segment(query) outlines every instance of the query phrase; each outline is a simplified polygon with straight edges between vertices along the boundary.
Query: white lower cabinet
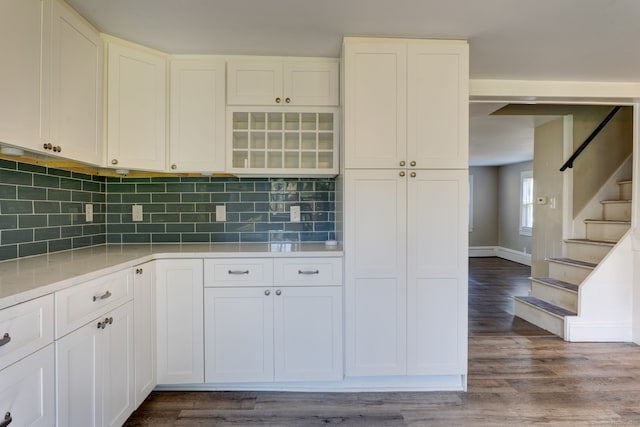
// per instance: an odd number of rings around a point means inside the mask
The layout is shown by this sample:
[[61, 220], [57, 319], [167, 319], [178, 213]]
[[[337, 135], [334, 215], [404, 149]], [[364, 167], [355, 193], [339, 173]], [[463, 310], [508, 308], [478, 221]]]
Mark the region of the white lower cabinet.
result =
[[345, 191], [346, 341], [346, 374], [352, 376], [435, 375], [466, 375], [467, 355], [466, 345], [467, 329], [467, 170], [366, 170], [348, 170], [345, 174]]
[[288, 287], [276, 288], [268, 287], [206, 288], [205, 293], [205, 361], [206, 371], [205, 382], [244, 382], [338, 380], [342, 378], [342, 289], [338, 287], [321, 286], [317, 287]]
[[[222, 269], [217, 261], [205, 261], [205, 379], [206, 383], [316, 381], [342, 380], [342, 279], [340, 258], [275, 259], [275, 269], [271, 259], [237, 260]], [[254, 273], [254, 279], [249, 280], [255, 270], [274, 271], [275, 283], [287, 286], [273, 286], [273, 277]]]
[[156, 384], [156, 314], [155, 305], [156, 301], [155, 294], [155, 262], [151, 261], [134, 268], [134, 349], [135, 359], [134, 363], [135, 379], [135, 403], [136, 407], [140, 405], [152, 391]]
[[55, 424], [54, 371], [54, 356], [53, 343], [44, 348], [13, 364], [0, 371], [0, 426], [15, 426], [48, 427]]
[[100, 317], [56, 341], [56, 364], [57, 426], [121, 426], [134, 410], [133, 357], [133, 303], [129, 302]]
[[288, 287], [275, 290], [274, 331], [275, 377], [276, 381], [318, 381], [341, 380], [343, 375], [342, 366], [342, 288], [325, 286]]
[[274, 343], [273, 313], [274, 305], [271, 288], [247, 287], [231, 287], [227, 288], [205, 288], [205, 361], [206, 369], [205, 382], [254, 382], [273, 381], [274, 377], [273, 353]]
[[178, 260], [156, 260], [156, 304], [157, 316], [157, 383], [162, 384], [183, 384], [200, 383], [204, 382], [203, 337], [203, 259], [180, 259]]

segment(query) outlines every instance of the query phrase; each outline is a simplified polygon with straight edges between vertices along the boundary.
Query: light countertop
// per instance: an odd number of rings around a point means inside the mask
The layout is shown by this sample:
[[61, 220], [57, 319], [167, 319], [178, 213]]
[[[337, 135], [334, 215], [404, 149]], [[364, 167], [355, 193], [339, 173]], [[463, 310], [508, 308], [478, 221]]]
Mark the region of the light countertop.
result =
[[343, 255], [341, 246], [329, 248], [322, 243], [225, 243], [195, 244], [148, 244], [104, 245], [0, 262], [0, 309], [25, 301], [114, 272], [156, 259], [279, 257], [330, 257]]

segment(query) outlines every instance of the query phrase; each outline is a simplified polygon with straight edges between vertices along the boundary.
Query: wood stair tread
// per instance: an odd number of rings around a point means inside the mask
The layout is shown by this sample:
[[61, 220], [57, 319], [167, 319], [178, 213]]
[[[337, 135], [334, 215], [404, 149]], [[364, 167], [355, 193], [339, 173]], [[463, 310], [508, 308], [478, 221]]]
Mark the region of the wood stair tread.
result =
[[568, 243], [577, 243], [593, 245], [602, 246], [607, 246], [611, 247], [615, 246], [615, 243], [611, 241], [596, 240], [588, 239], [574, 238], [570, 238], [572, 239], [565, 239], [564, 241]]
[[548, 261], [577, 266], [587, 268], [592, 268], [590, 269], [596, 268], [597, 264], [584, 261], [577, 260], [569, 258], [549, 258]]
[[579, 286], [575, 284], [548, 277], [531, 277], [530, 280], [560, 288], [573, 292], [578, 293]]
[[594, 219], [585, 219], [584, 221], [585, 223], [602, 224], [607, 224], [605, 223], [614, 224], [623, 224], [630, 225], [631, 221], [618, 220], [614, 220]]
[[617, 199], [615, 200], [601, 200], [600, 203], [603, 204], [631, 204], [632, 200], [625, 200]]
[[576, 313], [545, 301], [536, 297], [530, 296], [516, 296], [514, 300], [520, 301], [524, 303], [535, 307], [551, 314], [559, 317], [570, 316], [575, 316]]

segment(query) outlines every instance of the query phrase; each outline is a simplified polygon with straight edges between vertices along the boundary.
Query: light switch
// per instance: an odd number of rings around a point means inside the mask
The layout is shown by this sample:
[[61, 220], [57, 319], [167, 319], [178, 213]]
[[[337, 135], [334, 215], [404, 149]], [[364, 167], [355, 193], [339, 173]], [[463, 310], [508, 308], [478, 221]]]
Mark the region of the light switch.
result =
[[132, 220], [135, 221], [142, 221], [143, 219], [143, 209], [142, 205], [133, 205], [132, 210]]
[[85, 207], [85, 218], [86, 222], [92, 222], [93, 220], [93, 205], [91, 204], [86, 204]]
[[290, 209], [290, 222], [295, 223], [299, 222], [301, 221], [300, 214], [300, 206], [291, 206]]
[[226, 206], [224, 205], [218, 205], [220, 206], [216, 206], [216, 221], [219, 222], [225, 222], [226, 220]]

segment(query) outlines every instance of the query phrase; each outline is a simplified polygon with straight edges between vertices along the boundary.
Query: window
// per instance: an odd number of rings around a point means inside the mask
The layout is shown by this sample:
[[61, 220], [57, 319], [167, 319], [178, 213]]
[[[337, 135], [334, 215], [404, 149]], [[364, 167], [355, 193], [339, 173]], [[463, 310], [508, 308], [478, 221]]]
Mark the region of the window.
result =
[[534, 186], [532, 171], [525, 171], [521, 173], [521, 183], [520, 223], [520, 234], [530, 236], [532, 235], [533, 221], [533, 184]]
[[469, 175], [469, 209], [468, 224], [469, 232], [473, 232], [473, 175]]

